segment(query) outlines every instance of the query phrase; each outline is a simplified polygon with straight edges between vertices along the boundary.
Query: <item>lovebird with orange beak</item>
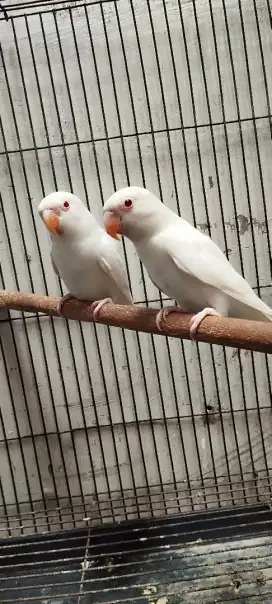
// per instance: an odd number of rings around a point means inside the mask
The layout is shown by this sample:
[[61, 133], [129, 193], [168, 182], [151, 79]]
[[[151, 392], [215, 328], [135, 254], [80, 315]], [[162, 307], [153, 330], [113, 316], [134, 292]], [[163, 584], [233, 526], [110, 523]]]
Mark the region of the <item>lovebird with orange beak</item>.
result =
[[128, 187], [115, 192], [104, 204], [104, 223], [107, 231], [113, 238], [121, 234], [127, 237], [133, 242], [139, 257], [146, 269], [153, 283], [170, 298], [177, 302], [179, 306], [168, 306], [157, 313], [156, 321], [158, 329], [162, 329], [162, 323], [170, 312], [194, 312], [190, 325], [190, 332], [193, 339], [202, 320], [209, 315], [225, 316], [258, 321], [272, 321], [272, 309], [259, 298], [244, 278], [237, 272], [217, 245], [207, 236], [176, 214], [159, 200], [156, 196], [146, 189], [137, 187]]
[[60, 300], [58, 309], [60, 316], [63, 304], [67, 299], [73, 297], [83, 300], [93, 301], [93, 311], [94, 320], [97, 320], [100, 309], [104, 304], [109, 302], [124, 305], [133, 304], [124, 263], [119, 253], [119, 244], [110, 237], [100, 226], [87, 208], [77, 196], [68, 192], [59, 191], [47, 195], [41, 202], [37, 211], [51, 235], [52, 244], [51, 253], [51, 260], [54, 271], [63, 281], [69, 293]]

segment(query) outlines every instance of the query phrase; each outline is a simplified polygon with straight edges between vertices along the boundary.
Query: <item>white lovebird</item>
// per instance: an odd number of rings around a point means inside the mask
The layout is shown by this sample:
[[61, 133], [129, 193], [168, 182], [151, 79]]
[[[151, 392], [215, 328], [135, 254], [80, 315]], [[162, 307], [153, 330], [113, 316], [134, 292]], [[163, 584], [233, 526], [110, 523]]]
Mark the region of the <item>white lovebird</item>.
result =
[[254, 292], [250, 286], [232, 266], [219, 248], [210, 238], [199, 231], [164, 205], [157, 197], [147, 190], [139, 187], [128, 187], [115, 192], [104, 205], [104, 223], [107, 231], [113, 238], [120, 234], [127, 237], [133, 242], [139, 257], [146, 269], [152, 282], [165, 294], [176, 301], [179, 307], [173, 306], [166, 307], [159, 312], [156, 319], [157, 327], [162, 329], [162, 322], [170, 312], [192, 312], [197, 313], [191, 318], [190, 328], [191, 338], [195, 334], [202, 320], [209, 315], [225, 316], [262, 321], [272, 321], [272, 311]]
[[50, 233], [52, 238], [51, 259], [53, 268], [56, 273], [63, 281], [69, 292], [60, 302], [58, 307], [59, 315], [66, 299], [73, 297], [83, 300], [93, 301], [94, 319], [97, 320], [100, 309], [105, 303], [112, 302], [123, 305], [133, 304], [124, 264], [118, 250], [118, 245], [102, 228], [79, 198], [71, 193], [59, 191], [47, 195], [41, 202], [38, 208], [38, 212]]

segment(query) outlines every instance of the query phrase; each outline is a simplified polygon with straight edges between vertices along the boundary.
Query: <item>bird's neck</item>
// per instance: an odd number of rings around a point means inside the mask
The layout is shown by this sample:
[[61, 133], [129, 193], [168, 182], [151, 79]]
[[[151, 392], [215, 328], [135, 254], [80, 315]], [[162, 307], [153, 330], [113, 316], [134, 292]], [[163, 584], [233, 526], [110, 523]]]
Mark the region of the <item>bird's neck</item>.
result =
[[81, 242], [88, 238], [94, 238], [99, 235], [102, 230], [100, 226], [89, 212], [86, 212], [81, 218], [77, 220], [70, 224], [66, 224], [61, 237], [60, 240], [64, 243], [73, 245], [73, 243]]
[[154, 236], [159, 233], [168, 228], [171, 224], [176, 222], [179, 217], [170, 210], [165, 206], [163, 206], [163, 211], [157, 214], [153, 213], [146, 217], [145, 221], [142, 221], [137, 224], [123, 225], [122, 233], [126, 236], [136, 245], [144, 240]]

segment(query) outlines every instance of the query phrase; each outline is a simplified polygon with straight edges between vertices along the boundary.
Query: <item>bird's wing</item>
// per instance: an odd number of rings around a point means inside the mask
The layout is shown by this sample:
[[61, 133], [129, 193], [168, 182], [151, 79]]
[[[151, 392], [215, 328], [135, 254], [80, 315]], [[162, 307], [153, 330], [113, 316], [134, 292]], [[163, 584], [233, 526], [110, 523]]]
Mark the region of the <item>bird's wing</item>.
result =
[[164, 240], [164, 244], [176, 267], [180, 270], [194, 277], [200, 282], [215, 288], [241, 303], [254, 308], [262, 313], [272, 320], [272, 310], [257, 296], [244, 278], [234, 269], [218, 246], [212, 240], [195, 229], [183, 220], [183, 228], [171, 227], [165, 231]]
[[111, 245], [109, 246], [102, 243], [98, 252], [98, 262], [100, 267], [110, 280], [112, 284], [112, 296], [111, 296], [116, 303], [125, 304], [133, 304], [133, 300], [130, 291], [124, 263], [117, 249]]
[[53, 269], [55, 273], [59, 278], [60, 276], [58, 270], [54, 261], [52, 251], [51, 252], [51, 261]]

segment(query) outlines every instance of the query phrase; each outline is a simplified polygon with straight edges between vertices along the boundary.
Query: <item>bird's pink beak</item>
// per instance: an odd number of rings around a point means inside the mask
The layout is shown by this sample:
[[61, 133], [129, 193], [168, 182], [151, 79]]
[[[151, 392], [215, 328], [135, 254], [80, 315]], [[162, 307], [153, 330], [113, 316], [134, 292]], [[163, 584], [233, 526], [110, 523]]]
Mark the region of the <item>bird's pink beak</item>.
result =
[[57, 235], [61, 234], [62, 231], [60, 227], [60, 213], [58, 209], [45, 209], [42, 213], [41, 217], [47, 228], [53, 235]]
[[109, 211], [106, 211], [104, 215], [104, 222], [105, 228], [108, 234], [115, 239], [119, 240], [120, 239], [119, 234], [121, 234], [121, 218], [113, 212]]

